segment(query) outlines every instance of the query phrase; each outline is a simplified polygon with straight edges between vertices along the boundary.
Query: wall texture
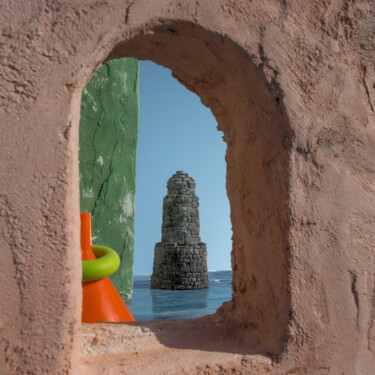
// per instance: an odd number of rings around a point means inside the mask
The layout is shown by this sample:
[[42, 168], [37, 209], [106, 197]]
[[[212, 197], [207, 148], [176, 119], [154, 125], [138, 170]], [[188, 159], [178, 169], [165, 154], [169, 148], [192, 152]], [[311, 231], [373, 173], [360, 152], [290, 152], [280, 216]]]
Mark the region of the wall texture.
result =
[[104, 245], [114, 249], [119, 254], [121, 261], [120, 267], [110, 278], [123, 299], [127, 302], [131, 299], [133, 279], [134, 239], [136, 154], [138, 127], [138, 70], [139, 64], [137, 60], [129, 58], [112, 60], [103, 65], [93, 76], [82, 92], [81, 107], [81, 116], [79, 128], [80, 205], [80, 211], [92, 213], [92, 229], [93, 243]]
[[[0, 264], [0, 370], [7, 374], [234, 374], [372, 374], [375, 367], [375, 257], [374, 253], [375, 195], [375, 60], [374, 0], [180, 0], [34, 1], [0, 1], [0, 143], [0, 245], [2, 258]], [[81, 289], [80, 279], [78, 135], [81, 93], [85, 85], [102, 63], [116, 56], [149, 59], [170, 68], [179, 81], [199, 95], [203, 103], [212, 109], [227, 144], [227, 186], [233, 230], [232, 266], [233, 270], [233, 297], [212, 316], [192, 321], [139, 323], [135, 325], [80, 325]]]

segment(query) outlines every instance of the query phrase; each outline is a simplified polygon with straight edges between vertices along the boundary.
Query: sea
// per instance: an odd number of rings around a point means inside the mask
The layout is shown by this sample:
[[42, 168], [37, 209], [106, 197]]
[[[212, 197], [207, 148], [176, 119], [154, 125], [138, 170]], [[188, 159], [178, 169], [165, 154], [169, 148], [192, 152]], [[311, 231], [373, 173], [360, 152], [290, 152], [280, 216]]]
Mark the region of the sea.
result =
[[133, 276], [133, 297], [131, 303], [128, 305], [136, 321], [144, 321], [156, 319], [190, 319], [212, 314], [222, 305], [222, 303], [231, 299], [232, 293], [231, 283], [232, 279], [232, 271], [208, 271], [209, 287], [204, 289], [190, 290], [172, 290], [150, 289], [150, 275]]

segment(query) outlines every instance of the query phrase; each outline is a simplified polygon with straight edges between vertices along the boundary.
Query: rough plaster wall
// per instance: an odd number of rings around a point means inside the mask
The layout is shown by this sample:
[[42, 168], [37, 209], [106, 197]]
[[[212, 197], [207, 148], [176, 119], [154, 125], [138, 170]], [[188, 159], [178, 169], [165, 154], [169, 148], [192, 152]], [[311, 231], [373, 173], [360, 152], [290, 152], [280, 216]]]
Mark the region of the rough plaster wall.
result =
[[[151, 59], [172, 69], [176, 77], [199, 95], [213, 111], [228, 143], [227, 162], [227, 186], [233, 226], [233, 299], [213, 317], [186, 324], [150, 325], [134, 335], [131, 327], [121, 325], [116, 331], [122, 344], [115, 354], [111, 349], [117, 335], [95, 327], [82, 327], [83, 334], [90, 339], [82, 353], [81, 361], [88, 373], [122, 373], [131, 369], [133, 374], [147, 373], [151, 368], [157, 373], [174, 374], [233, 373], [372, 374], [375, 365], [374, 244], [375, 199], [374, 26], [374, 1], [325, 0], [299, 1], [197, 0], [166, 1], [158, 0], [87, 2], [65, 1], [50, 3], [42, 0], [31, 3], [20, 1], [0, 2], [1, 37], [0, 94], [2, 132], [0, 157], [7, 162], [1, 164], [1, 244], [3, 252], [1, 299], [8, 302], [1, 305], [1, 364], [9, 372], [54, 374], [76, 370], [80, 294], [77, 141], [80, 92], [93, 73], [108, 56], [127, 56]], [[101, 359], [105, 353], [112, 356], [109, 364]], [[272, 354], [272, 361], [254, 354]]]
[[127, 303], [131, 300], [133, 285], [134, 233], [136, 175], [136, 154], [138, 127], [138, 74], [139, 62], [134, 59], [118, 59], [107, 62], [97, 71], [83, 90], [81, 102], [81, 115], [79, 133], [80, 201], [80, 211], [92, 213], [92, 231], [93, 243], [100, 244], [112, 248], [119, 254], [121, 261], [119, 269], [110, 277], [117, 290]]

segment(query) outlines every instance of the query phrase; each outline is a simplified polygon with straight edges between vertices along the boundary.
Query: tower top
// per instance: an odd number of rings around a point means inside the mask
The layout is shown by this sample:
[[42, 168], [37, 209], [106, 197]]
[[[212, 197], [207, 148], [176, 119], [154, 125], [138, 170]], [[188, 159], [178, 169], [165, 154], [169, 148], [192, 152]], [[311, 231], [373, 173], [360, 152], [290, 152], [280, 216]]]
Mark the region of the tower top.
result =
[[167, 183], [168, 195], [173, 194], [182, 194], [184, 195], [195, 194], [195, 188], [196, 184], [193, 178], [188, 175], [188, 174], [182, 171], [177, 171], [168, 181]]

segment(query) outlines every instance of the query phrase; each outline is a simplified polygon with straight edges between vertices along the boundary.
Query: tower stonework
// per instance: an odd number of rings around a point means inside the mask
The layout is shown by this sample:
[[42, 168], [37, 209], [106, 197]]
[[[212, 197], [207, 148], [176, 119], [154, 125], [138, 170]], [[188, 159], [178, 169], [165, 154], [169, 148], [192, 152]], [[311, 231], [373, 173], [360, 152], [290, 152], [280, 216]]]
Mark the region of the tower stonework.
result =
[[151, 279], [151, 288], [184, 290], [187, 289], [198, 289], [208, 287], [207, 259], [206, 244], [200, 241], [199, 200], [195, 193], [195, 188], [196, 184], [193, 178], [189, 177], [188, 174], [178, 170], [169, 180], [167, 184], [168, 192], [163, 201], [162, 241], [156, 244], [154, 257], [153, 272]]

